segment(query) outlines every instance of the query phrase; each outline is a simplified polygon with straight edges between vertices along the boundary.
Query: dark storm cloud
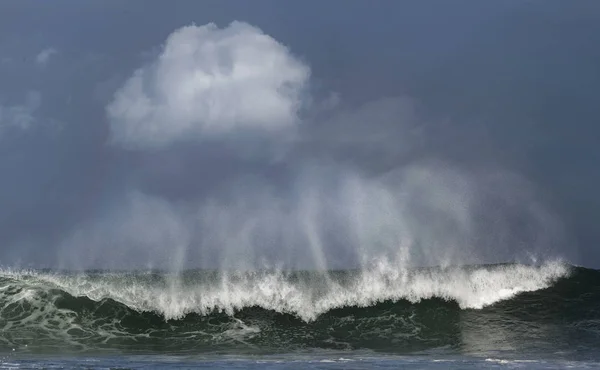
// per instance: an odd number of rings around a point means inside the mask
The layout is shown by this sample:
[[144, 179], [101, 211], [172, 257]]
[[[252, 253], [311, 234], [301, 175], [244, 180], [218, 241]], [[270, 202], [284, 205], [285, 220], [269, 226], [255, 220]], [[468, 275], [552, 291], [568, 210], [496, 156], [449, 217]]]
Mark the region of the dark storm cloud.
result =
[[[102, 262], [102, 258], [121, 258], [126, 261], [146, 252], [145, 261], [169, 259], [165, 244], [196, 245], [198, 236], [191, 232], [208, 198], [226, 197], [242, 216], [263, 211], [266, 223], [274, 214], [296, 220], [306, 211], [291, 200], [288, 205], [297, 213], [273, 213], [227, 196], [232, 190], [223, 190], [245, 179], [250, 185], [239, 195], [254, 192], [265, 199], [289, 197], [297, 174], [312, 163], [333, 163], [351, 168], [366, 188], [386, 195], [388, 185], [368, 180], [411, 164], [436, 159], [470, 179], [477, 178], [478, 193], [503, 183], [520, 191], [501, 193], [504, 198], [528, 200], [536, 210], [513, 210], [514, 220], [550, 213], [565, 229], [562, 255], [587, 265], [598, 266], [600, 235], [592, 220], [600, 216], [599, 175], [596, 164], [600, 162], [597, 92], [600, 78], [600, 7], [595, 1], [485, 3], [470, 1], [381, 2], [376, 5], [362, 1], [281, 3], [273, 1], [249, 2], [99, 2], [60, 1], [49, 4], [30, 1], [0, 2], [0, 166], [3, 186], [0, 190], [0, 263], [53, 264], [71, 253], [73, 262]], [[261, 136], [255, 139], [234, 137], [191, 140], [161, 148], [139, 150], [111, 144], [111, 118], [106, 109], [137, 69], [151, 66], [171, 33], [184, 26], [214, 22], [221, 30], [235, 20], [247, 22], [289, 49], [295, 60], [311, 69], [305, 110], [296, 112], [302, 123], [291, 142]], [[482, 167], [517, 178], [483, 186]], [[318, 200], [330, 196], [323, 183], [314, 183]], [[508, 238], [507, 244], [535, 239], [526, 231], [527, 238]], [[241, 226], [231, 211], [222, 215], [234, 225]], [[258, 224], [252, 231], [260, 235], [265, 225]], [[504, 225], [518, 235], [518, 226]], [[189, 136], [201, 131], [176, 131]], [[125, 252], [116, 245], [130, 245]]]

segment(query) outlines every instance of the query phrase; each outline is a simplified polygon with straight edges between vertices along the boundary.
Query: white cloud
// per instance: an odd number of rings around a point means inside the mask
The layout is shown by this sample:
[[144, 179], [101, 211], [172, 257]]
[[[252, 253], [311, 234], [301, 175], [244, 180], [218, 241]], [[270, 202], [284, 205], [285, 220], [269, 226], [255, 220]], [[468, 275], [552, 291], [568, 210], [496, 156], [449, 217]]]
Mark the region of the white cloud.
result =
[[53, 54], [57, 53], [56, 49], [52, 48], [47, 48], [43, 50], [36, 56], [36, 63], [40, 65], [45, 65]]
[[154, 62], [137, 70], [116, 93], [113, 101], [107, 106], [107, 114], [110, 121], [113, 142], [131, 148], [156, 148], [184, 139], [196, 139], [208, 136], [220, 136], [243, 130], [272, 132], [294, 127], [298, 122], [297, 114], [301, 104], [303, 90], [309, 79], [310, 69], [292, 55], [286, 47], [257, 28], [243, 22], [234, 22], [221, 30], [214, 24], [186, 26], [175, 31], [168, 37], [162, 52]]
[[0, 105], [0, 134], [12, 129], [26, 130], [31, 127], [35, 120], [35, 112], [39, 107], [41, 103], [41, 97], [39, 92], [30, 92], [27, 97], [25, 103], [6, 107]]

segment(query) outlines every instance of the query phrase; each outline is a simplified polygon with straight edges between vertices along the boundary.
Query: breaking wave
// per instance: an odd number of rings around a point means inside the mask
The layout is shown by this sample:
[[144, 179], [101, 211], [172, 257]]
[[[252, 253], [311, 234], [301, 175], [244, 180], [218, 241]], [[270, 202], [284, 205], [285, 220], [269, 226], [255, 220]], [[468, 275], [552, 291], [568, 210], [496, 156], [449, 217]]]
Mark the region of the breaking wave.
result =
[[368, 269], [321, 272], [295, 271], [267, 271], [233, 272], [192, 270], [181, 273], [92, 271], [81, 273], [50, 271], [0, 270], [0, 349], [8, 351], [17, 348], [24, 351], [101, 351], [105, 350], [185, 352], [222, 351], [281, 351], [315, 349], [363, 349], [397, 352], [420, 350], [447, 346], [476, 351], [485, 341], [483, 336], [469, 344], [469, 335], [474, 331], [504, 333], [502, 338], [494, 345], [506, 346], [513, 342], [505, 339], [533, 326], [567, 320], [570, 326], [598, 338], [600, 290], [600, 273], [554, 261], [537, 266], [510, 264], [439, 268], [402, 269], [380, 262]]

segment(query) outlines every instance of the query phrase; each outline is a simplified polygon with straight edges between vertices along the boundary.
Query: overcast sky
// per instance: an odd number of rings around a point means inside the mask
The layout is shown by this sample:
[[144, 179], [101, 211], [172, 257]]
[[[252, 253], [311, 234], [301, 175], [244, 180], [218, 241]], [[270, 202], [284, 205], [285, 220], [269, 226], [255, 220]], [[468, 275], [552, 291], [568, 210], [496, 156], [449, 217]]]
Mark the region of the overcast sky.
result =
[[600, 268], [600, 95], [600, 3], [596, 1], [303, 1], [0, 1], [0, 264], [6, 266], [75, 267], [252, 266], [263, 263], [297, 267], [337, 268], [355, 265], [373, 257], [407, 253], [410, 264], [475, 263], [554, 258]]

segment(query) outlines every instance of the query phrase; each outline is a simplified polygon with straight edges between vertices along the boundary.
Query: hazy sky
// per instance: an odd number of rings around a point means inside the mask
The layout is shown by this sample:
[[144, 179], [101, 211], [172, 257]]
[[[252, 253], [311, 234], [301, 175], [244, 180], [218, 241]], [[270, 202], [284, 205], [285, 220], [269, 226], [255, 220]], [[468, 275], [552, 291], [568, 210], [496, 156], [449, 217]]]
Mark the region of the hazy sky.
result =
[[294, 1], [6, 1], [0, 4], [0, 264], [62, 267], [196, 265], [253, 265], [264, 261], [293, 266], [347, 267], [364, 258], [407, 248], [413, 264], [455, 262], [502, 262], [535, 255], [540, 258], [561, 257], [578, 264], [600, 268], [600, 126], [600, 1]]

